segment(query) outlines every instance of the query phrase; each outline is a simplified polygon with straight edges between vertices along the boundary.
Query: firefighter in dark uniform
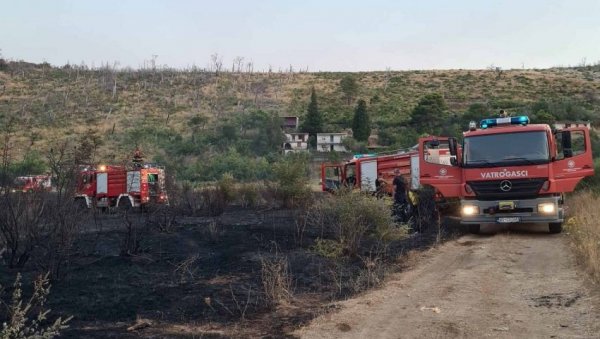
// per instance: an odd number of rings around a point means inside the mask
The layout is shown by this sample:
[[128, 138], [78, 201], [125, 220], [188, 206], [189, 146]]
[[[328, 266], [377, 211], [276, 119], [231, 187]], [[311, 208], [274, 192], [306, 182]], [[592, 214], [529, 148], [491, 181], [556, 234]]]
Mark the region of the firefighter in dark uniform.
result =
[[394, 203], [393, 210], [394, 208], [394, 213], [398, 221], [402, 222], [406, 222], [408, 217], [406, 212], [408, 200], [407, 199], [407, 184], [405, 180], [401, 175], [399, 168], [394, 171], [395, 176], [392, 183], [393, 185], [393, 193]]

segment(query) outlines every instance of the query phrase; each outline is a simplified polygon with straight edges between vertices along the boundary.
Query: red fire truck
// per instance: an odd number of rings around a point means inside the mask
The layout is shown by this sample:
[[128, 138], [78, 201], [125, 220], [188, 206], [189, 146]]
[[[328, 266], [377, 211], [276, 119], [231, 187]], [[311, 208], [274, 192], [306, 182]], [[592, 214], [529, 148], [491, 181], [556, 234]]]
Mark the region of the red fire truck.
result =
[[116, 207], [124, 209], [135, 207], [142, 207], [150, 203], [168, 204], [168, 198], [165, 186], [165, 173], [163, 168], [155, 165], [147, 164], [138, 164], [134, 167], [101, 165], [96, 167], [88, 166], [83, 166], [78, 177], [76, 200], [83, 207], [89, 208], [94, 207], [103, 208]]
[[336, 163], [325, 163], [321, 165], [321, 183], [323, 191], [332, 191], [338, 189], [342, 185], [359, 189], [362, 191], [371, 192], [375, 191], [375, 181], [380, 175], [386, 183], [385, 190], [391, 194], [391, 183], [395, 174], [395, 170], [399, 169], [401, 174], [407, 178], [411, 178], [412, 173], [418, 173], [411, 170], [418, 167], [418, 153], [415, 149], [396, 151], [385, 154], [362, 154], [356, 155], [350, 160], [342, 164]]
[[[452, 137], [428, 137], [419, 139], [417, 151], [399, 155], [404, 158], [404, 165], [410, 159], [410, 167], [397, 166], [406, 174], [410, 173], [411, 189], [429, 185], [434, 188], [438, 197], [442, 199], [460, 199], [461, 223], [468, 225], [471, 233], [479, 233], [481, 223], [548, 223], [551, 234], [561, 232], [564, 218], [564, 194], [572, 191], [583, 178], [594, 175], [592, 154], [589, 130], [585, 127], [569, 128], [557, 131], [544, 124], [529, 124], [528, 116], [483, 119], [478, 129], [474, 121], [463, 135], [462, 146]], [[322, 165], [323, 190], [335, 188], [336, 181], [326, 175], [339, 173], [340, 183], [348, 183], [348, 165]], [[372, 157], [377, 164], [386, 162], [383, 157]]]
[[11, 191], [14, 192], [47, 192], [51, 191], [52, 187], [52, 181], [50, 175], [27, 175], [17, 177], [14, 182]]

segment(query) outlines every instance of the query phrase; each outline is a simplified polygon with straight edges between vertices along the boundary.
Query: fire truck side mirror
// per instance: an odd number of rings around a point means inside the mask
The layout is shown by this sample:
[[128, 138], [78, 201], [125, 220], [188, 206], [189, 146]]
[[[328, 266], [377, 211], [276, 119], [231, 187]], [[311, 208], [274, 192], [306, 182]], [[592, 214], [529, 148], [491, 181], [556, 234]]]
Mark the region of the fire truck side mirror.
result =
[[459, 164], [457, 156], [458, 152], [457, 138], [452, 137], [448, 139], [448, 144], [450, 156], [450, 164], [453, 166], [458, 166]]
[[452, 137], [448, 139], [449, 147], [449, 151], [450, 155], [456, 157], [457, 153], [457, 139]]

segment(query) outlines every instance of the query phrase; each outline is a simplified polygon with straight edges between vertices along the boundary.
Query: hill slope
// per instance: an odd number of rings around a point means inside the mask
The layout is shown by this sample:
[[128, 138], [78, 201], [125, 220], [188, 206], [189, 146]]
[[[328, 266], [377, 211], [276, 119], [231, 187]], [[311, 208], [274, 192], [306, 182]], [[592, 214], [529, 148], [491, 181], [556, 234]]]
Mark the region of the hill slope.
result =
[[[34, 150], [43, 154], [58, 140], [87, 138], [97, 145], [96, 160], [113, 161], [124, 158], [138, 143], [149, 157], [163, 160], [177, 152], [185, 162], [196, 161], [199, 156], [218, 153], [231, 146], [220, 147], [220, 140], [229, 136], [218, 129], [227, 124], [233, 125], [233, 138], [251, 135], [256, 128], [245, 117], [258, 110], [284, 115], [304, 115], [311, 87], [315, 87], [327, 129], [336, 130], [349, 127], [356, 100], [360, 98], [367, 100], [373, 126], [392, 136], [382, 142], [400, 142], [393, 138], [407, 122], [411, 111], [420, 98], [429, 93], [439, 93], [444, 97], [450, 112], [459, 115], [475, 103], [480, 103], [492, 113], [501, 108], [517, 111], [535, 110], [532, 105], [541, 100], [561, 104], [553, 109], [562, 117], [585, 118], [598, 116], [600, 109], [600, 66], [535, 70], [466, 70], [347, 73], [210, 73], [197, 70], [180, 71], [167, 69], [132, 70], [94, 69], [76, 66], [55, 67], [10, 61], [0, 72], [0, 112], [5, 128], [12, 116], [15, 133], [13, 149], [20, 155]], [[358, 92], [348, 99], [340, 88], [341, 78], [351, 75], [358, 84]], [[239, 152], [252, 154], [253, 143], [248, 150]], [[275, 151], [278, 145], [271, 145], [270, 151]], [[184, 145], [189, 139], [194, 143]]]

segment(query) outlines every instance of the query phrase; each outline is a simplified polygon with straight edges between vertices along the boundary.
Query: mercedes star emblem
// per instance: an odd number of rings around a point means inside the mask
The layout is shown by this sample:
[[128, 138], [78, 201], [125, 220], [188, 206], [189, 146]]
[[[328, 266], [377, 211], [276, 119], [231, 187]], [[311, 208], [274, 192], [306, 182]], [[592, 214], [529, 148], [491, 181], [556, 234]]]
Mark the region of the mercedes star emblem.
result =
[[507, 192], [511, 190], [512, 186], [512, 183], [508, 180], [503, 180], [500, 184], [500, 188], [503, 192]]

